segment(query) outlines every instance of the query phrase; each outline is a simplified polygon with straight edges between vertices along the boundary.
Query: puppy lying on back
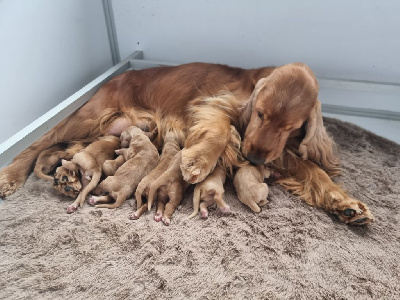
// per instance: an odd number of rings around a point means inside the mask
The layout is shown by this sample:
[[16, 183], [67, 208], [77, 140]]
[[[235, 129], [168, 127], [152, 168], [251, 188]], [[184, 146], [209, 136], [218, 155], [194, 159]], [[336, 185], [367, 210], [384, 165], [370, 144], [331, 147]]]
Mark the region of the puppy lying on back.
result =
[[76, 199], [80, 192], [82, 188], [82, 184], [79, 176], [76, 171], [71, 171], [62, 166], [61, 166], [56, 169], [54, 176], [54, 180], [53, 187], [60, 193], [73, 198]]
[[112, 136], [99, 137], [100, 138], [88, 146], [83, 150], [74, 155], [71, 161], [62, 160], [62, 166], [73, 172], [77, 172], [79, 171], [82, 177], [82, 189], [75, 201], [67, 209], [67, 213], [72, 213], [76, 211], [78, 207], [78, 205], [82, 207], [88, 193], [94, 189], [100, 181], [102, 174], [102, 167], [105, 160], [112, 159], [115, 155], [115, 150], [120, 147], [120, 141], [118, 137]]
[[230, 125], [231, 135], [228, 144], [219, 159], [216, 168], [201, 182], [196, 184], [193, 196], [193, 213], [187, 218], [192, 218], [197, 215], [200, 206], [200, 216], [205, 219], [208, 217], [208, 207], [212, 205], [216, 204], [222, 213], [226, 214], [230, 212], [230, 208], [224, 200], [224, 185], [228, 171], [231, 176], [233, 172], [233, 166], [241, 167], [246, 165], [240, 151], [241, 140], [240, 136], [235, 127]]
[[[145, 177], [141, 181], [138, 186], [135, 193], [135, 197], [137, 204], [137, 211], [131, 215], [131, 219], [138, 219], [144, 212], [148, 210], [147, 204], [143, 204], [142, 199], [143, 195], [148, 198], [149, 193], [150, 185], [166, 171], [171, 161], [174, 157], [181, 149], [184, 142], [184, 135], [182, 131], [176, 130], [172, 130], [167, 132], [164, 138], [164, 144], [158, 165]], [[165, 203], [168, 201], [168, 196], [167, 191], [165, 185], [159, 188], [157, 195], [157, 210], [154, 218], [157, 222], [161, 221], [164, 210]]]
[[88, 142], [80, 142], [76, 142], [66, 143], [61, 143], [53, 146], [41, 152], [37, 158], [34, 170], [34, 174], [38, 177], [42, 179], [49, 180], [53, 180], [54, 177], [49, 175], [48, 174], [55, 169], [62, 159], [70, 160], [76, 153], [85, 148], [88, 144]]
[[[106, 178], [93, 192], [93, 194], [102, 196], [91, 196], [89, 202], [92, 205], [102, 208], [116, 208], [122, 205], [126, 199], [132, 195], [140, 181], [157, 165], [159, 157], [157, 149], [152, 143], [149, 137], [149, 133], [145, 134], [142, 130], [135, 126], [131, 126], [126, 130], [130, 130], [132, 134], [130, 144], [128, 149], [119, 149], [116, 152], [123, 156], [126, 162], [116, 170], [115, 174]], [[111, 199], [115, 199], [115, 203], [111, 204], [107, 204], [113, 200]]]
[[265, 165], [254, 166], [252, 165], [248, 165], [242, 167], [238, 169], [234, 177], [234, 186], [237, 193], [238, 198], [241, 202], [249, 207], [255, 212], [260, 212], [262, 208], [259, 208], [267, 203], [267, 198], [269, 190], [268, 185], [264, 183], [264, 179], [270, 177], [271, 173], [270, 169]]

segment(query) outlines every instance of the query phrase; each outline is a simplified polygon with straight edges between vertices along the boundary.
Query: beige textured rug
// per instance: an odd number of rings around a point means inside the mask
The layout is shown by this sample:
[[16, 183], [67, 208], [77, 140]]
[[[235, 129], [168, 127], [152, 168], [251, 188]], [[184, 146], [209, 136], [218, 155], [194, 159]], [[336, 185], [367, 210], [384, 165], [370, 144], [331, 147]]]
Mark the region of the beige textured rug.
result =
[[271, 186], [268, 206], [259, 214], [254, 214], [237, 200], [230, 182], [226, 187], [226, 199], [233, 213], [225, 217], [213, 209], [208, 220], [185, 218], [192, 212], [191, 195], [193, 189], [189, 190], [182, 204], [176, 212], [169, 227], [153, 221], [153, 212], [136, 221], [127, 219], [132, 210], [132, 201], [128, 201], [118, 210], [97, 209], [87, 206], [68, 216], [65, 211], [71, 200], [55, 193], [49, 183], [42, 181], [31, 175], [25, 186], [0, 204], [0, 299], [249, 299], [400, 299], [400, 146], [353, 125], [332, 119], [326, 119], [325, 123], [339, 145], [344, 174], [337, 179], [351, 194], [369, 205], [377, 221], [368, 227], [351, 227], [338, 222], [335, 217], [303, 203], [278, 186]]

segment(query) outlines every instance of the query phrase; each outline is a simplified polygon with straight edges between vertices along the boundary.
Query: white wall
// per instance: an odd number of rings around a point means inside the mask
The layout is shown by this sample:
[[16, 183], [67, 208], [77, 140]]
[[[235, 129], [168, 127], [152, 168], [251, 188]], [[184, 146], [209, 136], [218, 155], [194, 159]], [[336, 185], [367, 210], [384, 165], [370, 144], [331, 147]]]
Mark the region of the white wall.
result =
[[0, 129], [0, 144], [5, 140], [40, 116], [112, 66], [112, 62], [102, 4], [102, 0], [56, 0], [0, 0]]
[[244, 67], [255, 67], [284, 64], [295, 61], [308, 63], [319, 76], [378, 81], [400, 82], [400, 17], [400, 0], [375, 1], [369, 0], [342, 0], [332, 1], [310, 0], [301, 1], [295, 0], [274, 1], [252, 0], [243, 1], [235, 0], [198, 0], [194, 1], [180, 0], [113, 0], [121, 57], [125, 57], [134, 50], [144, 50], [145, 58], [159, 60], [178, 62], [200, 61], [221, 63]]

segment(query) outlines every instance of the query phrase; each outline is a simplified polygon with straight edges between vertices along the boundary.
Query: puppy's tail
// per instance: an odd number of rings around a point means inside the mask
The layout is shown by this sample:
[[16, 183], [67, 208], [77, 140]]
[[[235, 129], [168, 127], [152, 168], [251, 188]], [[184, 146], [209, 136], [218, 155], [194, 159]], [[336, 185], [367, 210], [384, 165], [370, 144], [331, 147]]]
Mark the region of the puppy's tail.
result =
[[201, 197], [201, 187], [198, 185], [197, 184], [194, 190], [193, 199], [193, 212], [189, 217], [188, 215], [188, 219], [190, 219], [194, 217], [198, 214]]

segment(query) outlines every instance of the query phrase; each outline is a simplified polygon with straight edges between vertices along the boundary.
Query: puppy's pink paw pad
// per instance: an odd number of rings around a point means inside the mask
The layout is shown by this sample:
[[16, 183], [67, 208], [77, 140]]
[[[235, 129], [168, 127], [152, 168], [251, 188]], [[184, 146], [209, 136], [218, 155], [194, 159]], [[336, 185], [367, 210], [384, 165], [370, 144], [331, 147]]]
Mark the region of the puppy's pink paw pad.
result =
[[92, 206], [96, 205], [96, 199], [92, 196], [91, 196], [88, 201], [88, 203]]
[[224, 206], [220, 208], [220, 211], [224, 214], [229, 214], [230, 212], [230, 207], [228, 206]]
[[208, 217], [208, 211], [207, 210], [205, 211], [200, 211], [200, 215], [202, 219], [207, 219]]
[[78, 207], [74, 205], [70, 205], [69, 207], [68, 205], [67, 212], [69, 214], [74, 213], [78, 208]]
[[169, 218], [162, 218], [162, 223], [163, 221], [164, 225], [169, 226], [170, 224], [171, 223]]
[[160, 222], [162, 219], [162, 214], [160, 213], [156, 213], [154, 217], [154, 219], [156, 222]]
[[138, 217], [135, 213], [129, 216], [131, 217], [128, 217], [132, 220], [136, 220], [139, 219], [139, 215]]

